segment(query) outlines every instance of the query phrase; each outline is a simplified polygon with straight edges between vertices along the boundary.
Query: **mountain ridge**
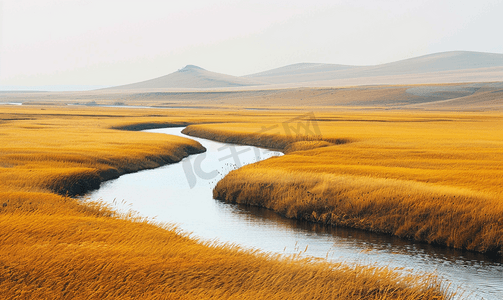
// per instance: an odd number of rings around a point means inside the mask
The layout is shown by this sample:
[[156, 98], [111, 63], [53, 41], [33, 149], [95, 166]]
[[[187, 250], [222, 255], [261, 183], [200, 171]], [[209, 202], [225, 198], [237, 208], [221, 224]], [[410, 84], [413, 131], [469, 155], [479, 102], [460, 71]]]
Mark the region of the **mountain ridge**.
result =
[[[454, 72], [462, 70], [472, 70], [496, 67], [503, 67], [503, 54], [466, 51], [450, 51], [430, 54], [383, 64], [366, 66], [355, 66], [323, 64], [324, 68], [330, 68], [334, 69], [314, 73], [309, 76], [301, 72], [291, 72], [290, 74], [278, 75], [281, 70], [295, 65], [290, 65], [258, 73], [244, 76], [248, 79], [259, 79], [270, 84], [296, 83], [356, 78], [390, 76], [433, 73], [436, 72]], [[335, 66], [344, 66], [344, 69], [335, 69]]]
[[135, 83], [108, 88], [113, 90], [122, 89], [204, 89], [277, 85], [304, 85], [309, 86], [326, 85], [347, 85], [355, 84], [359, 85], [372, 84], [401, 84], [496, 81], [503, 81], [503, 54], [467, 51], [449, 51], [420, 56], [388, 63], [366, 66], [357, 66], [338, 64], [310, 63], [298, 63], [243, 76], [235, 76], [213, 72], [194, 65], [187, 65], [175, 72], [156, 78]]

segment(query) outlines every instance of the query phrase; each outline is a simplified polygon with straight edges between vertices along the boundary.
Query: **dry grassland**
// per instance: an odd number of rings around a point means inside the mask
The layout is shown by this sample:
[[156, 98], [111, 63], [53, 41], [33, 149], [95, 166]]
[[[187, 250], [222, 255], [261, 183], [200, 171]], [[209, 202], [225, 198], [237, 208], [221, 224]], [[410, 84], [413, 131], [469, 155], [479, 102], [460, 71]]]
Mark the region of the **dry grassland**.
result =
[[[503, 245], [503, 115], [499, 113], [443, 113], [399, 111], [391, 112], [315, 113], [321, 135], [287, 135], [279, 121], [267, 123], [192, 125], [185, 130], [188, 134], [226, 141], [238, 142], [285, 150], [286, 155], [247, 166], [232, 172], [216, 185], [214, 196], [223, 200], [267, 207], [289, 217], [339, 226], [345, 226], [386, 233], [414, 240], [483, 252], [502, 252]], [[290, 120], [288, 124], [293, 129], [298, 125]], [[279, 120], [286, 121], [289, 117], [285, 116]]]
[[21, 102], [27, 105], [36, 105], [40, 104], [53, 105], [77, 104], [84, 105], [133, 105], [174, 108], [211, 108], [221, 110], [225, 108], [232, 108], [231, 113], [244, 108], [259, 109], [297, 109], [302, 110], [307, 107], [313, 110], [326, 109], [378, 109], [386, 108], [419, 109], [455, 111], [478, 110], [476, 111], [492, 110], [501, 111], [503, 107], [502, 99], [503, 93], [503, 83], [477, 83], [394, 85], [345, 86], [339, 87], [285, 87], [235, 88], [204, 90], [178, 90], [169, 89], [116, 91], [118, 90], [104, 90], [80, 92], [60, 92], [0, 93], [0, 103]]
[[[98, 185], [100, 181], [116, 177], [121, 174], [177, 161], [186, 155], [204, 150], [198, 143], [188, 139], [159, 134], [116, 130], [110, 128], [138, 129], [187, 122], [235, 122], [244, 118], [239, 113], [224, 117], [221, 112], [207, 111], [136, 110], [79, 108], [15, 107], [3, 106], [0, 111], [0, 294], [2, 299], [276, 299], [448, 299], [445, 289], [434, 276], [401, 275], [389, 269], [370, 266], [352, 266], [328, 263], [323, 261], [278, 256], [240, 249], [235, 246], [204, 243], [180, 234], [176, 228], [168, 225], [156, 224], [131, 214], [120, 215], [100, 203], [87, 203], [65, 196], [81, 193]], [[276, 117], [250, 115], [250, 120], [264, 119], [269, 121]]]

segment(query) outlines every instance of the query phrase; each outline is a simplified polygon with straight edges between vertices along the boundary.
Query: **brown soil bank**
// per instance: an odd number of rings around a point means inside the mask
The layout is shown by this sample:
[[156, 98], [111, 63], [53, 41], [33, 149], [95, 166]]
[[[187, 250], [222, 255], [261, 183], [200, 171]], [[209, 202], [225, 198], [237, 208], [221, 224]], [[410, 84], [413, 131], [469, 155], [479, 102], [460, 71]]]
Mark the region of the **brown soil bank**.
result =
[[[503, 118], [501, 114], [403, 113], [379, 112], [357, 117], [336, 115], [323, 117], [324, 121], [319, 123], [319, 131], [323, 133], [319, 140], [309, 142], [312, 147], [300, 147], [295, 138], [283, 133], [260, 134], [262, 127], [273, 128], [271, 124], [219, 124], [188, 126], [186, 133], [219, 140], [288, 150], [286, 155], [243, 167], [228, 174], [214, 189], [214, 197], [226, 201], [266, 207], [288, 217], [337, 226], [344, 226], [385, 233], [418, 241], [481, 252], [502, 254], [503, 244], [503, 178], [501, 128]], [[351, 141], [338, 145], [332, 142], [338, 140]]]

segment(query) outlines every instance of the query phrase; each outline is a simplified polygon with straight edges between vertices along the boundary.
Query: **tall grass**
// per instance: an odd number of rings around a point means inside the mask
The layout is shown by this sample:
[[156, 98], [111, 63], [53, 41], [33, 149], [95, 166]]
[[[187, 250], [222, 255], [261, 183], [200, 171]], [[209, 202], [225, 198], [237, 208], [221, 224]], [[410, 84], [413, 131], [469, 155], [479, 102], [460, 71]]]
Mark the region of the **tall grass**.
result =
[[[503, 189], [503, 141], [501, 137], [502, 113], [446, 113], [404, 112], [398, 113], [376, 112], [343, 115], [319, 113], [318, 122], [322, 135], [318, 141], [299, 141], [299, 137], [290, 136], [282, 132], [259, 134], [262, 127], [273, 127], [272, 124], [245, 123], [200, 125], [189, 126], [186, 130], [189, 134], [245, 144], [252, 144], [283, 150], [286, 155], [261, 162], [230, 173], [215, 187], [214, 196], [229, 201], [268, 207], [288, 217], [305, 219], [311, 221], [388, 233], [410, 239], [483, 252], [501, 252], [503, 248], [503, 209], [502, 205]], [[347, 141], [338, 146], [335, 141]]]
[[458, 248], [484, 252], [497, 252], [503, 250], [503, 202], [480, 193], [451, 187], [431, 185], [409, 181], [356, 176], [291, 172], [263, 167], [248, 166], [231, 173], [218, 183], [214, 191], [215, 198], [238, 203], [261, 206], [274, 210], [287, 217], [306, 220], [336, 226], [343, 226], [392, 234], [400, 237]]
[[385, 268], [366, 266], [351, 266], [314, 260], [285, 257], [240, 249], [235, 246], [227, 246], [211, 243], [203, 243], [176, 233], [177, 229], [169, 225], [155, 224], [128, 218], [93, 217], [84, 215], [56, 215], [37, 212], [24, 213], [0, 214], [2, 254], [2, 266], [0, 270], [0, 292], [5, 299], [208, 299], [260, 299], [264, 298], [281, 299], [435, 299], [447, 298], [442, 293], [444, 287], [440, 286], [436, 278], [430, 276], [400, 275]]
[[[80, 193], [104, 180], [132, 171], [154, 167], [180, 159], [190, 153], [204, 150], [199, 144], [187, 139], [164, 135], [113, 130], [108, 128], [143, 129], [145, 124], [181, 123], [181, 119], [213, 121], [221, 120], [222, 116], [214, 112], [195, 112], [189, 113], [157, 111], [103, 109], [98, 111], [87, 109], [53, 108], [41, 111], [39, 107], [6, 108], [0, 108], [0, 290], [1, 299], [286, 299], [447, 299], [451, 297], [437, 277], [426, 274], [403, 274], [387, 268], [329, 263], [319, 260], [274, 255], [213, 242], [203, 242], [181, 233], [172, 225], [154, 223], [133, 213], [119, 214], [103, 203], [85, 202], [64, 195]], [[238, 117], [228, 117], [228, 121], [237, 121]]]
[[190, 154], [204, 151], [203, 147], [195, 141], [174, 136], [155, 134], [112, 130], [107, 128], [114, 118], [109, 117], [102, 120], [100, 115], [90, 115], [86, 118], [78, 115], [65, 116], [59, 111], [63, 116], [48, 118], [47, 112], [28, 116], [37, 120], [24, 120], [22, 115], [14, 122], [2, 124], [1, 134], [2, 141], [0, 159], [0, 185], [11, 188], [43, 189], [65, 195], [81, 194], [90, 189], [98, 187], [101, 181], [117, 177], [122, 174], [155, 167], [168, 163], [176, 162]]

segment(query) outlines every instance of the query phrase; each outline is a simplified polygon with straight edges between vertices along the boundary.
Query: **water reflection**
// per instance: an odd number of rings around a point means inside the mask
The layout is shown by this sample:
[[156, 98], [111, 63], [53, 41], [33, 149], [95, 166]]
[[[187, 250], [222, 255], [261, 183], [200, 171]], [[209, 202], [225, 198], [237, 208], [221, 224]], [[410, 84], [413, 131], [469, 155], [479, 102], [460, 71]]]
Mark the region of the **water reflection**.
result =
[[289, 229], [297, 231], [301, 231], [314, 237], [320, 238], [326, 236], [330, 236], [334, 239], [334, 243], [341, 242], [338, 247], [343, 246], [352, 249], [361, 249], [361, 252], [385, 252], [399, 255], [418, 256], [427, 256], [429, 261], [436, 260], [443, 263], [447, 262], [472, 266], [501, 266], [503, 259], [497, 256], [491, 256], [479, 253], [454, 249], [425, 243], [419, 243], [402, 239], [397, 237], [355, 229], [340, 227], [335, 227], [299, 220], [294, 220], [285, 218], [270, 210], [251, 206], [237, 204], [234, 213], [243, 215], [242, 219], [252, 223], [258, 223], [271, 222], [278, 225], [278, 229], [284, 230]]
[[[281, 253], [295, 254], [305, 251], [306, 255], [353, 263], [375, 264], [401, 268], [416, 272], [434, 272], [451, 283], [451, 290], [461, 289], [472, 299], [503, 299], [503, 265], [501, 260], [485, 255], [408, 241], [390, 236], [351, 229], [330, 227], [297, 220], [286, 219], [269, 210], [247, 206], [223, 203], [212, 199], [212, 188], [228, 172], [238, 165], [232, 158], [222, 159], [230, 154], [228, 145], [202, 139], [194, 138], [208, 148], [204, 158], [197, 155], [186, 158], [180, 163], [122, 176], [118, 179], [106, 183], [98, 190], [87, 196], [93, 199], [101, 198], [106, 202], [115, 203], [118, 210], [134, 209], [144, 216], [155, 217], [159, 221], [177, 223], [182, 230], [203, 239], [234, 243], [246, 247]], [[239, 165], [255, 162], [259, 153], [261, 159], [279, 154], [248, 146], [235, 146], [232, 150], [239, 154]], [[181, 128], [167, 128], [148, 131], [181, 135]], [[191, 181], [188, 175], [190, 170], [196, 178], [195, 182]], [[197, 176], [197, 172], [214, 175]]]

